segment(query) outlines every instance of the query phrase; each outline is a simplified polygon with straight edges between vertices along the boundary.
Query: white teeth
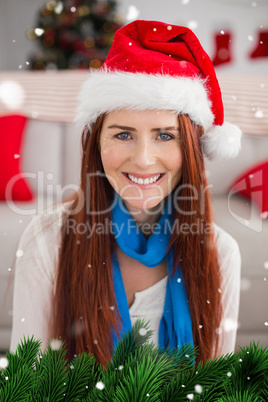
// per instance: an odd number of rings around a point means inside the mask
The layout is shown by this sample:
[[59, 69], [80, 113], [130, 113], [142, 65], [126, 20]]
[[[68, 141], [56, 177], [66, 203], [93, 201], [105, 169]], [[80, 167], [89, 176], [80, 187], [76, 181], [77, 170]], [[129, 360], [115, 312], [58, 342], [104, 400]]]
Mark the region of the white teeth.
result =
[[160, 174], [157, 175], [149, 179], [147, 178], [144, 180], [140, 178], [137, 178], [131, 175], [127, 174], [128, 178], [132, 181], [138, 184], [150, 184], [156, 181], [160, 178]]

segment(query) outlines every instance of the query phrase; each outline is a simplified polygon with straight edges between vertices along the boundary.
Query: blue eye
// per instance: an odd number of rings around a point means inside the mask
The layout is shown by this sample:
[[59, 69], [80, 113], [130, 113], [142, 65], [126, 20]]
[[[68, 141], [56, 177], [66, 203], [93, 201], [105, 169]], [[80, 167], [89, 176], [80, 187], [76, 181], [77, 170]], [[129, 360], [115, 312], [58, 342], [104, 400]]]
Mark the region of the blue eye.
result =
[[121, 139], [121, 140], [125, 140], [129, 139], [126, 137], [129, 136], [129, 133], [125, 132], [121, 132], [123, 133], [120, 133], [116, 135], [115, 136], [115, 137]]
[[166, 136], [164, 139], [163, 137], [160, 139], [165, 140], [169, 140], [173, 138], [170, 134], [166, 133], [160, 133], [160, 136]]

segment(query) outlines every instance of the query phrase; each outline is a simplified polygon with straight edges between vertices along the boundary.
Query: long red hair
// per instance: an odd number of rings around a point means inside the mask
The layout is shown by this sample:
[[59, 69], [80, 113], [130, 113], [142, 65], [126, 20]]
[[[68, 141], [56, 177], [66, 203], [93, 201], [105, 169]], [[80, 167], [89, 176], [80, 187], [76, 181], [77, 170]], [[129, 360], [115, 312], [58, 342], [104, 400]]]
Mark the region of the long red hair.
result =
[[[90, 132], [85, 128], [82, 137], [82, 157], [80, 191], [73, 195], [70, 211], [64, 218], [61, 231], [62, 241], [57, 269], [55, 291], [53, 297], [50, 335], [54, 338], [59, 337], [66, 341], [69, 361], [76, 354], [85, 352], [93, 353], [97, 361], [102, 365], [106, 365], [112, 355], [112, 329], [118, 331], [121, 323], [118, 314], [112, 276], [112, 254], [115, 247], [115, 239], [109, 231], [101, 234], [94, 230], [90, 238], [82, 231], [67, 229], [73, 227], [79, 228], [87, 224], [90, 228], [105, 227], [105, 222], [110, 222], [111, 218], [109, 209], [112, 198], [112, 188], [105, 176], [99, 150], [99, 139], [104, 116], [100, 116]], [[191, 313], [194, 344], [200, 349], [196, 361], [207, 361], [218, 350], [218, 330], [222, 315], [222, 310], [220, 294], [221, 279], [217, 248], [212, 230], [193, 231], [186, 234], [173, 231], [169, 246], [174, 248], [174, 261], [173, 272], [179, 263], [185, 279]], [[198, 223], [204, 228], [212, 227], [212, 215], [203, 156], [200, 144], [200, 137], [203, 132], [202, 128], [193, 124], [187, 115], [178, 115], [181, 140], [182, 160], [182, 176], [177, 203], [180, 209], [176, 210], [175, 219], [182, 228], [185, 223], [189, 229]], [[184, 214], [179, 211], [196, 211], [191, 214]], [[193, 187], [198, 193], [198, 197], [192, 193]], [[99, 212], [103, 213], [90, 213], [90, 211]]]

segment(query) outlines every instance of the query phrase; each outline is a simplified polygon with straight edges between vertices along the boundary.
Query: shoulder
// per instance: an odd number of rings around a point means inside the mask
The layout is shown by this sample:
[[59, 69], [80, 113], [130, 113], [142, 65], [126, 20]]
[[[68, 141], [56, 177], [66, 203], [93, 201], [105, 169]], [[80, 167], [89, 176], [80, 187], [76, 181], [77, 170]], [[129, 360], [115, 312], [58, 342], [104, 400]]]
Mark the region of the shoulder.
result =
[[213, 229], [216, 242], [218, 250], [219, 260], [221, 271], [223, 274], [227, 271], [234, 270], [240, 274], [241, 262], [241, 258], [239, 246], [236, 240], [228, 233], [223, 229], [214, 223], [213, 224]]
[[59, 248], [61, 244], [61, 229], [64, 217], [68, 212], [68, 203], [63, 203], [61, 204], [51, 206], [42, 213], [34, 215], [25, 229], [20, 238], [19, 244], [18, 248], [21, 250], [22, 258], [17, 258], [16, 263], [17, 270], [25, 269], [26, 265], [28, 271], [41, 270], [52, 279], [54, 279], [55, 267], [59, 253]]

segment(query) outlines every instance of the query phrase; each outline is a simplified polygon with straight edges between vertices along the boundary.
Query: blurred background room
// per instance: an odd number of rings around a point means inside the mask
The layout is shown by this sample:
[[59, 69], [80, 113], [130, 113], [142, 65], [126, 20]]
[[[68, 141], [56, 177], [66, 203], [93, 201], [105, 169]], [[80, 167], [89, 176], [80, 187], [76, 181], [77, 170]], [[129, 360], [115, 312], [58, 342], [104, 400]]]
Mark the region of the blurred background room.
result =
[[[167, 23], [187, 26], [192, 29], [213, 61], [222, 91], [226, 120], [239, 125], [244, 133], [240, 155], [234, 160], [219, 162], [206, 161], [208, 180], [214, 211], [215, 222], [221, 226], [237, 240], [241, 251], [242, 264], [239, 323], [236, 347], [249, 345], [251, 340], [259, 341], [263, 345], [268, 346], [268, 76], [268, 0], [158, 0], [151, 1], [137, 0], [63, 0], [59, 1], [29, 0], [0, 0], [0, 7], [0, 259], [0, 351], [4, 352], [9, 348], [12, 320], [12, 301], [14, 266], [15, 259], [23, 255], [23, 250], [18, 249], [18, 241], [25, 227], [34, 214], [43, 212], [47, 207], [60, 202], [78, 188], [80, 168], [80, 132], [73, 122], [79, 88], [88, 75], [89, 67], [100, 68], [109, 50], [115, 31], [123, 25], [136, 19], [160, 20]], [[233, 329], [234, 323], [230, 321], [225, 324], [225, 331]]]

